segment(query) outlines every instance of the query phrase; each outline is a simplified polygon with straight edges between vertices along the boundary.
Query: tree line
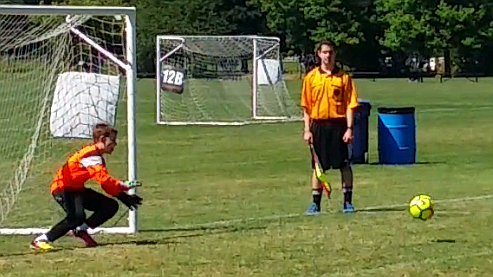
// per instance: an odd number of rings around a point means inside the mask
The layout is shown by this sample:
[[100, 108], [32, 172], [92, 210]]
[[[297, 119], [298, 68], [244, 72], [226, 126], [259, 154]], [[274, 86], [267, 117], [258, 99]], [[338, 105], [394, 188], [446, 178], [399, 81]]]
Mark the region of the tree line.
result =
[[51, 0], [0, 0], [1, 3], [24, 4], [93, 5], [116, 6], [135, 6], [137, 10], [137, 47], [138, 69], [140, 73], [153, 73], [155, 58], [155, 35], [269, 35], [281, 37], [283, 56], [295, 56], [304, 57], [314, 53], [315, 43], [325, 39], [332, 39], [339, 47], [339, 61], [356, 71], [380, 71], [390, 68], [399, 71], [406, 67], [406, 61], [411, 57], [428, 59], [432, 57], [444, 57], [446, 72], [465, 72], [489, 75], [493, 73], [493, 44], [493, 0], [279, 0], [67, 0], [60, 0], [56, 2]]

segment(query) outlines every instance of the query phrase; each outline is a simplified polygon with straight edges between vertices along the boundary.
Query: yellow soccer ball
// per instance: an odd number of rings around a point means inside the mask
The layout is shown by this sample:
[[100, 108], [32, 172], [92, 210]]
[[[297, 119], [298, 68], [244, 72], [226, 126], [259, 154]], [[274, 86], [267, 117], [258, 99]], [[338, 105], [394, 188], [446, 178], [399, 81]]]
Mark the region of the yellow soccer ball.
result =
[[433, 201], [431, 197], [427, 195], [417, 195], [410, 201], [409, 206], [409, 211], [412, 217], [417, 219], [426, 220], [432, 218], [434, 214], [434, 205]]

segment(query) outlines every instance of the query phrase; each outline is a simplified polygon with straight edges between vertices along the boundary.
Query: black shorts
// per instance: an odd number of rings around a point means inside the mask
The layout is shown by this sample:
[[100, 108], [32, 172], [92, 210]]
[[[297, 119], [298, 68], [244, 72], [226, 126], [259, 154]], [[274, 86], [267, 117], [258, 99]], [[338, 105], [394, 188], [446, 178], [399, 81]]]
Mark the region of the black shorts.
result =
[[[314, 120], [311, 125], [311, 130], [313, 137], [313, 145], [323, 170], [334, 169], [339, 169], [345, 167], [348, 163], [349, 158], [348, 145], [343, 140], [344, 133], [347, 129], [347, 124], [346, 119], [336, 119], [332, 120]], [[314, 162], [312, 158], [312, 167], [314, 167]]]
[[69, 191], [59, 191], [52, 194], [55, 200], [64, 210], [70, 218], [77, 217], [81, 217], [85, 218], [85, 214], [84, 210], [87, 210], [95, 212], [106, 208], [110, 205], [115, 205], [111, 202], [116, 202], [115, 200], [108, 197], [100, 193], [88, 188], [84, 188], [83, 190]]

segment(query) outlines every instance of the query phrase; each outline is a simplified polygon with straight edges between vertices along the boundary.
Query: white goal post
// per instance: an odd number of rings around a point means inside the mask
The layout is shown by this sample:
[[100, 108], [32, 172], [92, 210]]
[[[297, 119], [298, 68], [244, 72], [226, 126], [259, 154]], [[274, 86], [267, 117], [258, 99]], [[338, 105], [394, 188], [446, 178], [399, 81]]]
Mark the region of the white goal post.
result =
[[[43, 233], [65, 216], [49, 194], [49, 184], [56, 171], [70, 154], [82, 146], [90, 143], [91, 128], [98, 122], [106, 122], [116, 126], [119, 132], [118, 138], [121, 145], [109, 159], [118, 161], [123, 166], [116, 166], [119, 177], [137, 181], [136, 107], [136, 9], [132, 7], [103, 7], [0, 5], [0, 132], [9, 138], [0, 138], [2, 144], [0, 166], [4, 174], [0, 183], [0, 235], [25, 235]], [[129, 211], [127, 220], [105, 226], [89, 231], [93, 233], [137, 233], [137, 211]], [[121, 206], [119, 213], [116, 217], [124, 216], [128, 211]]]
[[301, 120], [301, 110], [295, 103], [290, 95], [283, 78], [280, 54], [280, 39], [276, 37], [246, 36], [177, 36], [159, 35], [156, 40], [156, 96], [157, 100], [156, 115], [157, 124], [176, 125], [198, 124], [203, 125], [239, 125], [255, 123]]

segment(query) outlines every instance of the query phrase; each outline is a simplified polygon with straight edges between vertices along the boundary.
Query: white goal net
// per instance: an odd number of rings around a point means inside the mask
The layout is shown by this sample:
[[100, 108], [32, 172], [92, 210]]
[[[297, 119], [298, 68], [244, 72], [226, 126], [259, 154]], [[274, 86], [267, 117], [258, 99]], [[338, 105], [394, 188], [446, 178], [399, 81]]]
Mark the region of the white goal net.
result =
[[[105, 122], [115, 126], [119, 132], [119, 146], [108, 160], [112, 174], [122, 179], [136, 180], [134, 99], [135, 83], [135, 69], [134, 40], [135, 8], [28, 6], [18, 6], [0, 5], [0, 12], [0, 169], [3, 173], [0, 182], [0, 234], [30, 234], [43, 232], [65, 216], [62, 209], [58, 206], [49, 193], [49, 186], [54, 175], [70, 154], [85, 145], [92, 143], [91, 130], [96, 123]], [[136, 231], [136, 214], [132, 212], [128, 220], [112, 223], [97, 231], [131, 233]], [[99, 185], [88, 185], [98, 191]], [[120, 208], [120, 215], [124, 215], [126, 209]]]
[[157, 36], [157, 45], [156, 77], [157, 83], [157, 122], [161, 124], [179, 125], [186, 124], [237, 125], [257, 122], [274, 121], [288, 121], [301, 119], [301, 111], [291, 97], [283, 79], [279, 39], [274, 37], [242, 36]]

